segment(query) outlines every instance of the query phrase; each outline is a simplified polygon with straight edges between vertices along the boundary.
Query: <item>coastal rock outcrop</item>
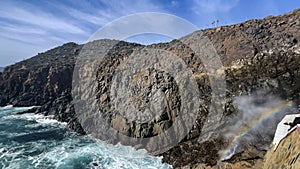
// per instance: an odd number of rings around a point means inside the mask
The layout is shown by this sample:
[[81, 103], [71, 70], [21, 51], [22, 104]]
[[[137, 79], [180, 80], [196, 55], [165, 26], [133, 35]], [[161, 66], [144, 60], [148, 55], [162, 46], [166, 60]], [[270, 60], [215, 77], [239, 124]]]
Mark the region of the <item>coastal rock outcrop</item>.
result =
[[[226, 89], [225, 108], [218, 116], [224, 123], [239, 113], [238, 107], [232, 103], [237, 96], [250, 95], [263, 91], [265, 95], [275, 95], [284, 100], [293, 101], [296, 105], [300, 104], [299, 95], [300, 91], [300, 47], [299, 43], [300, 37], [300, 10], [296, 10], [290, 13], [276, 17], [270, 17], [260, 20], [251, 20], [244, 23], [204, 30], [204, 35], [210, 39], [224, 65], [220, 69], [225, 72]], [[57, 119], [68, 123], [70, 128], [81, 134], [86, 132], [78, 121], [73, 104], [72, 91], [72, 79], [76, 60], [84, 46], [73, 43], [69, 43], [40, 54], [32, 58], [7, 67], [0, 75], [0, 106], [11, 104], [15, 106], [41, 106], [33, 110], [37, 113], [42, 113], [46, 115], [53, 115]], [[145, 47], [136, 43], [119, 42], [107, 54], [97, 69], [96, 95], [97, 105], [106, 121], [114, 128], [124, 135], [135, 138], [146, 138], [160, 134], [172, 126], [182, 105], [179, 93], [180, 89], [170, 73], [153, 69], [139, 73], [131, 83], [133, 92], [137, 96], [134, 102], [142, 113], [147, 113], [145, 108], [149, 103], [148, 97], [153, 89], [160, 89], [166, 96], [166, 108], [162, 111], [160, 116], [151, 121], [136, 123], [124, 120], [116, 110], [111, 101], [111, 88], [113, 81], [113, 75], [118, 67], [131, 53]], [[211, 82], [209, 77], [218, 76], [218, 72], [209, 75], [203, 64], [195, 57], [195, 53], [179, 39], [166, 43], [148, 45], [147, 48], [159, 49], [170, 52], [182, 59], [189, 68], [197, 83], [200, 97], [203, 101], [200, 106], [194, 126], [184, 139], [176, 146], [162, 154], [165, 162], [177, 167], [202, 163], [213, 166], [217, 164], [220, 158], [219, 151], [223, 149], [229, 144], [221, 133], [215, 132], [205, 140], [200, 141], [199, 137], [203, 134], [203, 126], [208, 115], [212, 96]], [[240, 154], [240, 160], [254, 159], [260, 160], [266, 151], [263, 147], [255, 147], [248, 145], [244, 151], [247, 155]], [[272, 133], [270, 134], [263, 144], [271, 144]], [[199, 35], [199, 31], [190, 35], [196, 39]], [[111, 40], [99, 40], [108, 44]], [[258, 153], [247, 153], [253, 150]], [[98, 43], [98, 41], [89, 43]]]
[[6, 67], [3, 73], [0, 73], [0, 105], [3, 106], [7, 105], [20, 106], [40, 106], [39, 108], [35, 108], [36, 113], [42, 113], [46, 115], [55, 115], [55, 118], [61, 121], [68, 122], [70, 127], [80, 133], [84, 133], [74, 116], [75, 114], [71, 104], [72, 98], [71, 94], [72, 82], [72, 78], [75, 61], [75, 57], [81, 48], [81, 46], [74, 43], [68, 43], [43, 53], [40, 53], [36, 56], [13, 65]]

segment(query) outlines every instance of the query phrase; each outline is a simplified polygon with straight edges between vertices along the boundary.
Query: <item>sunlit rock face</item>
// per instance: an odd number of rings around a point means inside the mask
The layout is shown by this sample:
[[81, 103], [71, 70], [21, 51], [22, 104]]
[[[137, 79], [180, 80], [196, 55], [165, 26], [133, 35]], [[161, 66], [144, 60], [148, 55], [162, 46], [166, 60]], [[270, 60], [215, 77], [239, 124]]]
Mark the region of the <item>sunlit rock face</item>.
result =
[[[226, 88], [226, 97], [224, 101], [224, 110], [216, 105], [213, 110], [220, 113], [215, 117], [222, 119], [215, 126], [216, 130], [207, 132], [204, 126], [210, 111], [212, 92], [210, 77], [219, 77], [218, 71], [213, 74], [208, 73], [202, 62], [195, 57], [195, 53], [186, 45], [177, 40], [168, 43], [154, 44], [146, 47], [171, 52], [182, 60], [192, 72], [191, 76], [196, 79], [199, 95], [201, 100], [193, 126], [190, 131], [178, 131], [179, 135], [186, 134], [183, 140], [176, 146], [162, 154], [165, 161], [176, 167], [199, 164], [216, 165], [222, 157], [222, 151], [228, 148], [232, 143], [234, 139], [232, 135], [228, 136], [230, 128], [239, 117], [245, 113], [251, 113], [251, 109], [246, 111], [240, 101], [240, 97], [257, 96], [247, 101], [255, 106], [270, 105], [266, 102], [273, 100], [270, 96], [282, 101], [291, 101], [297, 106], [300, 102], [299, 98], [300, 80], [300, 55], [299, 51], [300, 29], [300, 9], [290, 13], [276, 17], [269, 17], [262, 20], [252, 20], [240, 24], [212, 29], [204, 30], [204, 35], [208, 37], [216, 49], [223, 63], [221, 70], [225, 72]], [[128, 117], [132, 114], [123, 114], [115, 109], [115, 105], [120, 102], [113, 102], [112, 97], [118, 88], [114, 83], [113, 75], [119, 66], [134, 52], [146, 46], [124, 42], [119, 42], [107, 54], [97, 67], [87, 66], [81, 69], [81, 76], [96, 68], [95, 81], [92, 85], [95, 89], [96, 102], [90, 101], [91, 105], [97, 106], [101, 111], [101, 115], [110, 126], [125, 135], [135, 138], [147, 138], [159, 135], [171, 127], [178, 115], [183, 102], [189, 104], [179, 96], [181, 89], [172, 75], [167, 72], [153, 69], [136, 73], [129, 85], [132, 95], [132, 101], [142, 115], [139, 123], [124, 120], [123, 115]], [[76, 85], [72, 86], [72, 80], [76, 58], [81, 52], [82, 46], [73, 43], [69, 43], [59, 47], [40, 54], [32, 58], [8, 67], [0, 75], [0, 105], [12, 104], [16, 106], [26, 106], [33, 105], [40, 106], [35, 112], [47, 115], [54, 115], [57, 120], [67, 122], [70, 128], [82, 134], [87, 133], [79, 122], [73, 106], [72, 88], [76, 90]], [[251, 142], [241, 139], [243, 145], [228, 162], [237, 162], [249, 159], [262, 159], [274, 133], [275, 128], [267, 127], [268, 130], [264, 133], [267, 137], [262, 141], [255, 134]], [[195, 32], [189, 37], [197, 38], [199, 33]], [[89, 100], [89, 96], [87, 92], [82, 99]], [[149, 96], [155, 96], [158, 100], [151, 100]], [[154, 117], [152, 121], [146, 120], [149, 116]], [[109, 39], [104, 43], [111, 43]], [[91, 123], [98, 123], [91, 119]], [[249, 125], [247, 130], [253, 127]], [[239, 132], [234, 136], [239, 136]], [[258, 147], [256, 143], [260, 143]]]
[[300, 146], [298, 142], [300, 138], [300, 134], [299, 130], [296, 129], [285, 138], [281, 141], [276, 150], [274, 152], [273, 145], [267, 153], [265, 157], [265, 161], [264, 166], [263, 168], [267, 169], [276, 168], [299, 168], [300, 164], [300, 154], [299, 156]]

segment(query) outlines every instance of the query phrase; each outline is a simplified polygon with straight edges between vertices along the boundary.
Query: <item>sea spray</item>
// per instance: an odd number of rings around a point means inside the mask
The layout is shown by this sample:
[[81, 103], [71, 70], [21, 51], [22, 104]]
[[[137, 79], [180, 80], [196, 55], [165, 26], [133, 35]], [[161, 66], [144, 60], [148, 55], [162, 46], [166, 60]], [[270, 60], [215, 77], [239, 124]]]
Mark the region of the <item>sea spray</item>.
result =
[[118, 168], [129, 169], [142, 168], [149, 169], [151, 168], [166, 169], [172, 168], [170, 165], [162, 163], [162, 157], [155, 157], [148, 155], [146, 151], [140, 150], [138, 151], [131, 147], [123, 146], [119, 144], [115, 145], [110, 145], [105, 142], [93, 139], [89, 136], [79, 136], [75, 133], [70, 131], [65, 124], [52, 119], [51, 116], [46, 117], [41, 115], [33, 114], [27, 114], [17, 115], [17, 113], [29, 109], [27, 108], [15, 108], [10, 106], [0, 108], [0, 168], [6, 169], [12, 169], [35, 168], [39, 169], [50, 168], [80, 168], [84, 169], [97, 168], [104, 168], [111, 169]]
[[241, 152], [246, 149], [248, 145], [254, 146], [259, 149], [267, 149], [272, 140], [274, 132], [275, 132], [277, 123], [287, 114], [292, 113], [293, 105], [291, 101], [286, 101], [282, 100], [275, 96], [271, 95], [262, 95], [257, 94], [253, 95], [236, 97], [233, 103], [238, 107], [239, 111], [237, 115], [228, 121], [227, 125], [220, 131], [223, 135], [230, 143], [226, 149], [219, 152], [220, 153], [221, 161], [230, 159], [234, 154]]

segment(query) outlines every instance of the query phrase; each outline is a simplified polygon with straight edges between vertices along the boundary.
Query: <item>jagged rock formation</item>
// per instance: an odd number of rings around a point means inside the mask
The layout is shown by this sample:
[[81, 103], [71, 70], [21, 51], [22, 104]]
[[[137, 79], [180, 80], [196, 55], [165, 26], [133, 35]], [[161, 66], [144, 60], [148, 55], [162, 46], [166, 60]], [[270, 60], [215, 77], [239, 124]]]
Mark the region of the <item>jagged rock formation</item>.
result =
[[[292, 13], [277, 17], [268, 18], [264, 20], [255, 20], [240, 24], [227, 27], [223, 27], [204, 31], [207, 36], [209, 37], [216, 48], [225, 66], [227, 89], [227, 101], [224, 114], [229, 115], [237, 113], [236, 107], [232, 104], [234, 97], [241, 95], [246, 95], [257, 92], [261, 90], [270, 91], [264, 95], [274, 94], [281, 96], [283, 99], [292, 100], [299, 106], [299, 65], [300, 59], [298, 42], [300, 33], [299, 30], [300, 22], [299, 18], [300, 14], [300, 9]], [[210, 165], [216, 164], [219, 157], [215, 155], [222, 147], [222, 143], [217, 137], [216, 140], [211, 140], [202, 144], [197, 141], [192, 139], [182, 143], [165, 154], [164, 159], [168, 162], [176, 166], [198, 162], [210, 163]], [[209, 89], [209, 83], [207, 74], [195, 76], [204, 87], [202, 89]], [[250, 153], [253, 156], [248, 156], [249, 159], [258, 158], [263, 158], [263, 152], [261, 155]], [[270, 134], [267, 137], [265, 144], [270, 144], [274, 135]], [[252, 31], [245, 37], [246, 32], [253, 29], [257, 31]], [[209, 92], [209, 90], [204, 90], [203, 93]], [[274, 133], [275, 129], [272, 131], [269, 132]], [[247, 160], [241, 158], [238, 160]], [[210, 147], [206, 149], [203, 147]]]
[[[299, 104], [298, 94], [299, 96], [299, 71], [300, 55], [291, 51], [281, 51], [278, 53], [261, 53], [250, 59], [239, 62], [239, 66], [225, 67], [226, 71], [226, 78], [228, 94], [228, 98], [224, 115], [231, 117], [230, 115], [237, 113], [237, 109], [232, 103], [235, 96], [251, 94], [262, 89], [270, 92], [265, 93], [265, 97], [270, 94], [281, 95], [282, 98], [292, 100], [298, 104]], [[218, 139], [216, 140], [211, 140], [201, 144], [196, 140], [190, 140], [180, 144], [169, 152], [168, 155], [170, 161], [182, 159], [179, 157], [185, 154], [184, 161], [177, 162], [180, 164], [187, 162], [186, 164], [192, 163], [196, 160], [203, 159], [199, 163], [203, 162], [208, 162], [212, 165], [217, 164], [218, 157], [215, 156], [225, 143]], [[264, 146], [258, 147], [256, 142], [254, 147], [250, 146], [245, 149], [245, 152], [241, 152], [238, 156], [229, 161], [235, 163], [238, 161], [248, 161], [249, 158], [252, 164], [254, 164], [253, 159], [262, 159], [265, 152]], [[264, 136], [264, 139], [257, 140], [260, 145], [269, 145], [272, 141], [276, 127], [274, 130], [270, 130], [268, 134]], [[206, 76], [201, 76], [201, 81], [206, 81], [208, 77]], [[290, 76], [289, 72], [286, 68], [292, 70], [291, 75], [298, 74], [298, 76]], [[265, 102], [261, 100], [258, 104]], [[279, 64], [287, 64], [284, 66]]]
[[[215, 166], [212, 167], [208, 166], [200, 165], [192, 167], [191, 168], [196, 169], [220, 169], [218, 168], [227, 169], [264, 169], [287, 168], [296, 169], [300, 167], [300, 144], [298, 143], [300, 138], [300, 134], [298, 130], [296, 129], [285, 138], [283, 140], [279, 145], [275, 152], [274, 149], [274, 145], [272, 145], [263, 158], [257, 159], [247, 160], [243, 160], [237, 161], [233, 163], [223, 162], [219, 163]], [[191, 166], [186, 166], [186, 168], [190, 168], [190, 167]], [[256, 152], [257, 155], [260, 152]]]
[[257, 19], [246, 21], [246, 22], [234, 25], [221, 27], [214, 29], [209, 29], [204, 31], [209, 38], [211, 40], [222, 59], [224, 65], [230, 65], [232, 61], [239, 59], [243, 59], [250, 58], [254, 56], [258, 53], [267, 50], [274, 50], [282, 48], [289, 48], [297, 44], [298, 44], [300, 36], [299, 31], [300, 26], [299, 13], [299, 9], [294, 11], [277, 17], [271, 16], [265, 18], [261, 20]]
[[16, 106], [42, 105], [46, 103], [50, 100], [54, 100], [62, 94], [64, 90], [71, 88], [71, 80], [75, 61], [74, 54], [77, 47], [79, 49], [77, 44], [73, 43], [69, 43], [64, 45], [40, 54], [32, 58], [7, 67], [1, 76], [1, 99], [0, 103], [2, 106], [6, 104], [12, 104]]
[[300, 145], [299, 143], [300, 135], [299, 131], [295, 130], [290, 134], [281, 142], [275, 152], [273, 149], [273, 145], [267, 153], [265, 157], [263, 168], [263, 169], [284, 168], [288, 168], [295, 169], [300, 167]]
[[71, 93], [73, 68], [75, 63], [75, 56], [81, 48], [81, 46], [74, 43], [68, 43], [43, 53], [40, 53], [36, 56], [13, 65], [6, 67], [5, 71], [0, 76], [0, 106], [2, 106], [10, 104], [14, 106], [42, 106], [35, 111], [48, 115], [54, 115], [59, 121], [69, 122], [70, 127], [78, 131], [84, 133], [77, 123], [74, 117], [74, 111], [70, 103], [72, 99]]
[[[290, 13], [276, 17], [268, 17], [262, 20], [252, 20], [236, 25], [220, 27], [203, 31], [215, 47], [224, 65], [221, 69], [225, 70], [227, 87], [225, 109], [220, 116], [225, 121], [239, 112], [233, 104], [233, 100], [236, 96], [252, 94], [262, 90], [279, 96], [283, 99], [290, 100], [299, 105], [300, 75], [300, 51], [299, 47], [300, 33], [300, 9]], [[11, 104], [15, 106], [25, 106], [36, 105], [41, 106], [34, 111], [48, 115], [53, 115], [58, 120], [67, 122], [71, 128], [81, 134], [85, 133], [76, 118], [71, 93], [73, 72], [76, 58], [80, 52], [82, 45], [69, 43], [40, 54], [32, 58], [7, 67], [4, 72], [0, 74], [0, 106]], [[163, 92], [168, 96], [167, 102], [171, 108], [162, 112], [162, 116], [154, 121], [147, 123], [134, 124], [119, 118], [117, 113], [111, 105], [110, 90], [112, 82], [112, 75], [117, 67], [134, 51], [144, 47], [137, 44], [120, 42], [109, 52], [99, 67], [97, 75], [97, 91], [98, 105], [102, 110], [106, 121], [110, 122], [113, 127], [126, 135], [139, 138], [155, 136], [167, 129], [172, 125], [180, 107], [180, 100], [176, 83], [168, 73], [154, 70], [137, 75], [141, 77], [147, 76], [148, 81], [139, 82], [133, 92], [141, 93], [138, 103], [147, 105], [147, 95], [151, 88], [164, 88]], [[196, 59], [192, 50], [177, 40], [168, 43], [148, 45], [149, 48], [160, 49], [169, 51], [180, 57], [192, 71], [193, 75], [197, 81], [200, 94], [204, 102], [199, 109], [197, 123], [181, 143], [163, 154], [164, 160], [176, 167], [205, 163], [209, 165], [216, 165], [219, 159], [218, 152], [228, 144], [221, 135], [217, 135], [208, 140], [201, 142], [198, 139], [203, 129], [203, 124], [207, 116], [210, 103], [211, 93], [210, 81], [202, 63]], [[250, 159], [257, 158], [262, 158], [263, 154], [256, 157], [260, 153], [265, 154], [259, 146], [254, 155], [242, 156]], [[190, 37], [197, 37], [199, 32], [195, 32]], [[239, 161], [248, 159], [236, 157]], [[266, 144], [271, 140], [266, 139]], [[248, 150], [254, 148], [250, 146]]]

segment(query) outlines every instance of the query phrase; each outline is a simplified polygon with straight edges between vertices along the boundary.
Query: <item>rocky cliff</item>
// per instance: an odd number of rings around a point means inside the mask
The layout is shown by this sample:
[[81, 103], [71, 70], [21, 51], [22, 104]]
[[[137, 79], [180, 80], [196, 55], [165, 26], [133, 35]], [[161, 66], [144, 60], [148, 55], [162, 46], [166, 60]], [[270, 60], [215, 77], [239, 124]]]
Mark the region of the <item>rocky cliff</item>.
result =
[[79, 125], [77, 128], [71, 126], [77, 126], [76, 120], [74, 117], [74, 112], [70, 103], [72, 99], [71, 95], [72, 77], [75, 61], [75, 56], [81, 48], [81, 46], [74, 43], [68, 43], [43, 53], [39, 53], [38, 55], [29, 59], [7, 67], [3, 73], [0, 73], [0, 105], [2, 106], [6, 105], [21, 106], [42, 106], [36, 109], [37, 113], [42, 113], [46, 115], [54, 115], [59, 121], [69, 122], [70, 127], [80, 132], [84, 133]]
[[300, 133], [297, 129], [290, 134], [279, 144], [278, 148], [274, 152], [274, 146], [272, 146], [268, 152], [266, 154], [263, 167], [264, 169], [283, 168], [288, 168], [295, 169], [300, 167], [300, 146], [299, 141], [300, 137]]
[[[300, 152], [299, 141], [300, 135], [299, 131], [295, 130], [287, 136], [279, 145], [275, 152], [274, 149], [274, 145], [272, 145], [263, 158], [254, 160], [245, 160], [234, 162], [236, 163], [221, 162], [216, 165], [211, 167], [209, 166], [200, 165], [192, 167], [191, 168], [196, 169], [220, 169], [218, 168], [227, 169], [272, 169], [287, 168], [296, 169], [300, 167]], [[190, 166], [185, 167], [190, 168]], [[260, 152], [255, 152], [258, 153]]]
[[[275, 95], [284, 100], [290, 100], [299, 106], [300, 74], [300, 50], [299, 46], [300, 34], [300, 10], [296, 10], [290, 13], [275, 17], [271, 16], [260, 20], [251, 20], [244, 23], [204, 30], [204, 35], [208, 37], [216, 49], [224, 65], [221, 69], [225, 71], [225, 79], [227, 84], [225, 110], [218, 115], [224, 123], [240, 113], [238, 109], [233, 103], [237, 96], [256, 94], [263, 90], [265, 95]], [[68, 122], [70, 128], [81, 134], [85, 133], [75, 115], [74, 107], [72, 103], [72, 78], [76, 59], [81, 50], [82, 46], [73, 43], [69, 43], [40, 54], [32, 58], [7, 67], [4, 72], [0, 74], [0, 105], [29, 106], [33, 105], [40, 106], [35, 112], [53, 116], [58, 120]], [[150, 137], [160, 134], [171, 126], [178, 115], [181, 105], [178, 86], [172, 76], [166, 72], [154, 70], [137, 75], [137, 78], [148, 76], [147, 80], [139, 82], [133, 81], [132, 93], [140, 93], [135, 103], [141, 105], [140, 109], [143, 111], [142, 105], [148, 105], [147, 97], [152, 89], [161, 88], [167, 97], [168, 108], [163, 111], [161, 116], [147, 123], [133, 123], [122, 119], [111, 103], [111, 97], [112, 75], [117, 67], [133, 52], [144, 46], [125, 42], [119, 42], [105, 57], [98, 69], [97, 76], [97, 104], [102, 111], [103, 116], [112, 126], [123, 134], [136, 138]], [[176, 167], [201, 163], [216, 165], [220, 158], [219, 151], [229, 144], [219, 132], [204, 141], [199, 141], [199, 137], [203, 131], [203, 126], [208, 114], [212, 90], [209, 76], [218, 76], [217, 74], [210, 75], [205, 70], [202, 62], [196, 59], [195, 54], [189, 47], [177, 40], [168, 43], [154, 44], [146, 47], [160, 49], [171, 52], [180, 57], [192, 71], [193, 75], [196, 80], [203, 104], [200, 105], [197, 116], [197, 122], [183, 141], [173, 148], [162, 154], [165, 161]], [[256, 147], [250, 144], [244, 151], [254, 152], [245, 156], [241, 154], [233, 160], [239, 161], [244, 160], [262, 159], [265, 152], [264, 146]], [[271, 144], [272, 134], [269, 134], [262, 145]], [[188, 36], [192, 38], [200, 37], [198, 31]], [[110, 40], [101, 40], [90, 43], [110, 43]], [[256, 104], [263, 104], [265, 99], [260, 99]]]

